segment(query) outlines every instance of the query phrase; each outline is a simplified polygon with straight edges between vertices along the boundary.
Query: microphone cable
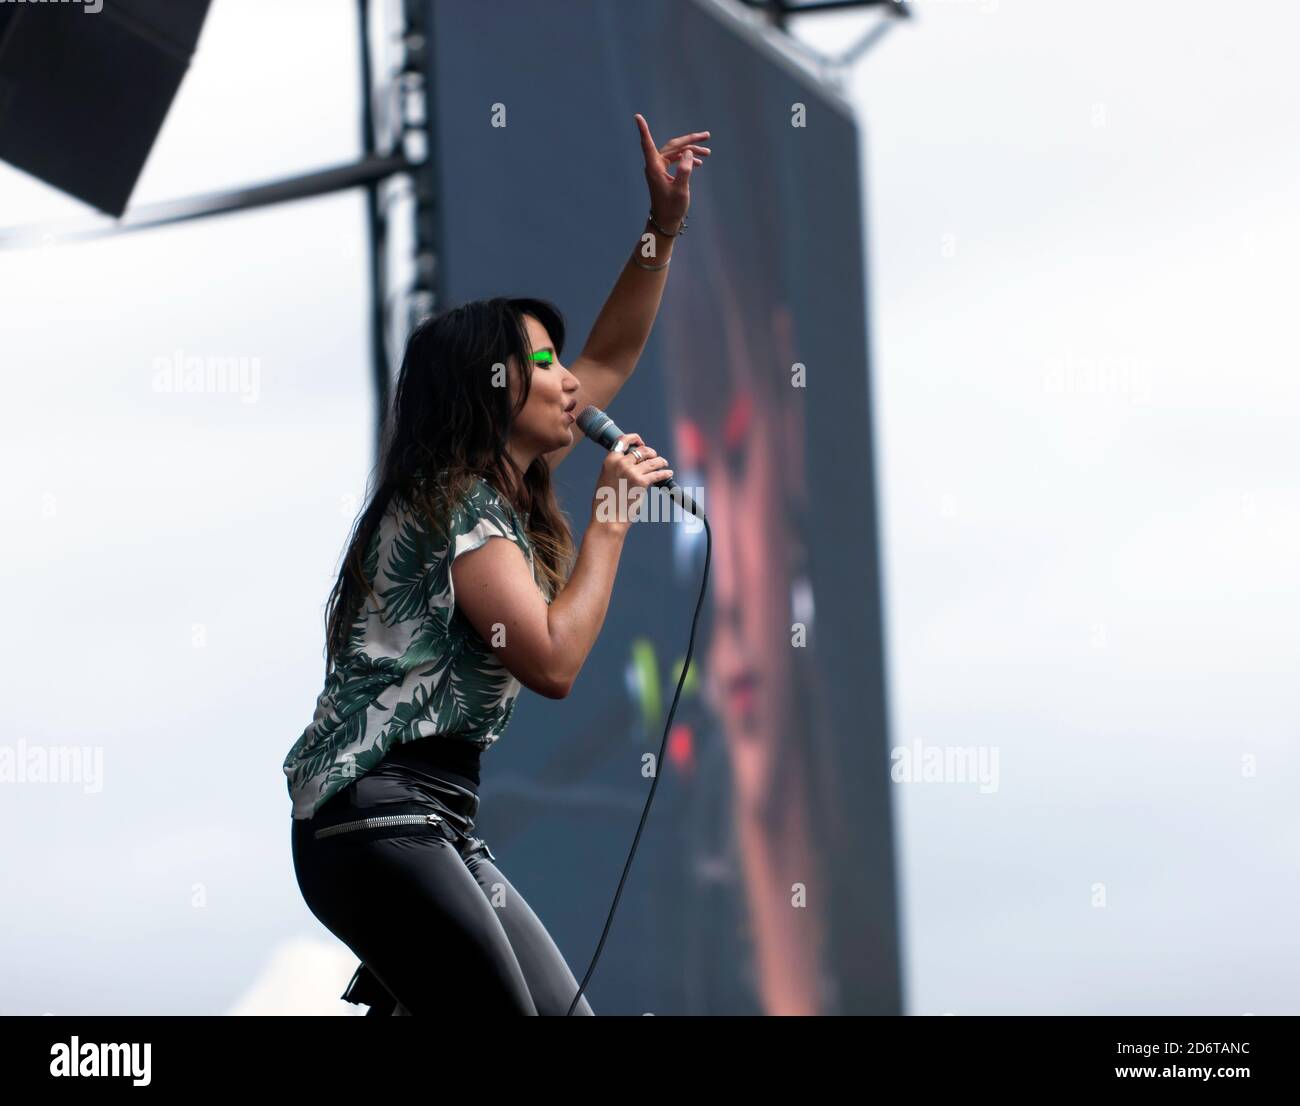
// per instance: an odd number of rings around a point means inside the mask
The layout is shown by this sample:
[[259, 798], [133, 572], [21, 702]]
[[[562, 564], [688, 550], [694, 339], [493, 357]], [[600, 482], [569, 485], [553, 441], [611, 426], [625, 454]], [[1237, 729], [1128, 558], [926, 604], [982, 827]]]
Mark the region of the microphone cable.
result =
[[677, 684], [655, 765], [654, 776], [634, 839], [599, 942], [588, 969], [565, 1016], [572, 1015], [592, 975], [611, 928], [614, 915], [648, 816], [652, 800], [663, 770], [667, 742], [680, 694], [689, 670], [695, 641], [697, 623], [706, 591], [711, 554], [712, 537], [707, 517], [702, 510], [697, 510], [698, 517], [703, 521], [706, 535], [706, 546], [704, 566], [699, 595], [694, 612], [686, 656]]

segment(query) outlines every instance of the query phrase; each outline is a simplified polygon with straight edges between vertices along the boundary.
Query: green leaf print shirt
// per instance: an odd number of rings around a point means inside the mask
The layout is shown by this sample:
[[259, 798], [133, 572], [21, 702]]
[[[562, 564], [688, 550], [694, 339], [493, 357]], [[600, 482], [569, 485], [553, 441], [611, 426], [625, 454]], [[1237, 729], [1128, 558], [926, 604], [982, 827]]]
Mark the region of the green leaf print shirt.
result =
[[391, 502], [367, 551], [363, 569], [381, 603], [367, 594], [353, 624], [349, 640], [317, 701], [314, 717], [283, 760], [295, 820], [308, 818], [331, 796], [376, 766], [390, 748], [422, 737], [440, 734], [471, 741], [483, 749], [495, 742], [508, 724], [521, 686], [456, 607], [450, 566], [454, 558], [479, 547], [494, 536], [518, 543], [533, 568], [533, 550], [518, 512], [489, 484], [480, 478], [453, 511], [448, 541], [438, 538], [402, 499]]

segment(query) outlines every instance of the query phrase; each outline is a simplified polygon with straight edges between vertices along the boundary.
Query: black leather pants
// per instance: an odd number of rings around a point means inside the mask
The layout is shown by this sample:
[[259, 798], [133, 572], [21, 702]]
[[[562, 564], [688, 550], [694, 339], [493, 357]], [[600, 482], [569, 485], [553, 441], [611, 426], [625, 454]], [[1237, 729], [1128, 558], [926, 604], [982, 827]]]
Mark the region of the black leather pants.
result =
[[[371, 1013], [566, 1015], [579, 984], [539, 919], [498, 868], [492, 851], [473, 831], [479, 801], [469, 780], [430, 768], [386, 760], [330, 799], [311, 819], [292, 821], [292, 851], [298, 886], [314, 916], [363, 961], [342, 998], [371, 1006]], [[585, 994], [573, 1015], [592, 1015]]]

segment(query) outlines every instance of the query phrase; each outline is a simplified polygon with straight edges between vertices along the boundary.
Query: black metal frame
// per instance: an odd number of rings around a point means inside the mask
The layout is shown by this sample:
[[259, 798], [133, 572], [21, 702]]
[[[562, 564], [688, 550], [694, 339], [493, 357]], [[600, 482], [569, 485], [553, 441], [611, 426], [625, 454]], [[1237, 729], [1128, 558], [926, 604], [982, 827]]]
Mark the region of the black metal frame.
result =
[[[375, 408], [375, 440], [377, 456], [391, 388], [386, 323], [387, 310], [385, 260], [386, 220], [378, 195], [383, 182], [399, 174], [412, 173], [418, 181], [431, 179], [400, 150], [381, 152], [376, 147], [373, 106], [374, 93], [369, 30], [369, 0], [358, 0], [360, 54], [362, 159], [270, 182], [133, 207], [119, 219], [46, 224], [0, 229], [0, 249], [75, 242], [116, 235], [304, 199], [359, 187], [365, 188], [370, 260], [370, 340]], [[432, 251], [435, 245], [427, 233], [420, 240], [421, 249]], [[421, 6], [408, 0], [408, 12]], [[432, 272], [431, 261], [423, 267]]]
[[763, 10], [771, 16], [774, 25], [784, 30], [789, 16], [868, 7], [886, 7], [891, 14], [899, 18], [911, 18], [911, 13], [905, 0], [809, 0], [805, 3], [793, 3], [789, 0], [739, 0], [748, 7]]
[[[372, 381], [375, 407], [375, 453], [380, 456], [385, 418], [391, 395], [393, 366], [388, 343], [389, 303], [386, 268], [387, 216], [379, 192], [385, 181], [399, 174], [409, 174], [415, 186], [415, 282], [408, 305], [413, 316], [437, 310], [446, 298], [446, 280], [438, 261], [442, 232], [442, 211], [437, 199], [434, 167], [436, 114], [435, 91], [427, 78], [433, 29], [427, 0], [402, 0], [405, 54], [398, 79], [416, 78], [422, 87], [422, 119], [417, 126], [402, 116], [400, 142], [414, 129], [424, 130], [425, 157], [418, 161], [408, 158], [404, 148], [378, 150], [373, 100], [377, 90], [372, 69], [369, 0], [358, 0], [360, 63], [362, 160], [276, 181], [131, 208], [117, 221], [0, 228], [0, 249], [92, 239], [277, 204], [359, 187], [365, 188], [371, 301], [369, 319]], [[791, 16], [883, 6], [895, 18], [912, 18], [906, 0], [741, 0], [747, 7], [767, 13], [774, 25], [784, 31]], [[404, 334], [416, 318], [407, 317], [401, 330]]]

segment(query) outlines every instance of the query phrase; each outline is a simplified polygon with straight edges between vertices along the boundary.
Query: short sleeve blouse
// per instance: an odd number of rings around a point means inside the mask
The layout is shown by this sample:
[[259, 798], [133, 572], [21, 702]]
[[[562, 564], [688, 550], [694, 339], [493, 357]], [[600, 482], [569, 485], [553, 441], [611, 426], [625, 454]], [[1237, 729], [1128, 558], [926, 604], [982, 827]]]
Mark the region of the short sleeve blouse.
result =
[[447, 538], [443, 539], [403, 500], [393, 499], [367, 551], [363, 569], [379, 601], [367, 594], [354, 620], [346, 648], [342, 650], [318, 698], [312, 721], [293, 745], [283, 763], [295, 819], [308, 818], [335, 793], [377, 765], [391, 747], [426, 736], [441, 735], [468, 741], [483, 749], [495, 742], [508, 724], [521, 686], [455, 606], [451, 562], [496, 536], [516, 543], [534, 568], [534, 557], [524, 518], [486, 481], [479, 479], [452, 512]]

